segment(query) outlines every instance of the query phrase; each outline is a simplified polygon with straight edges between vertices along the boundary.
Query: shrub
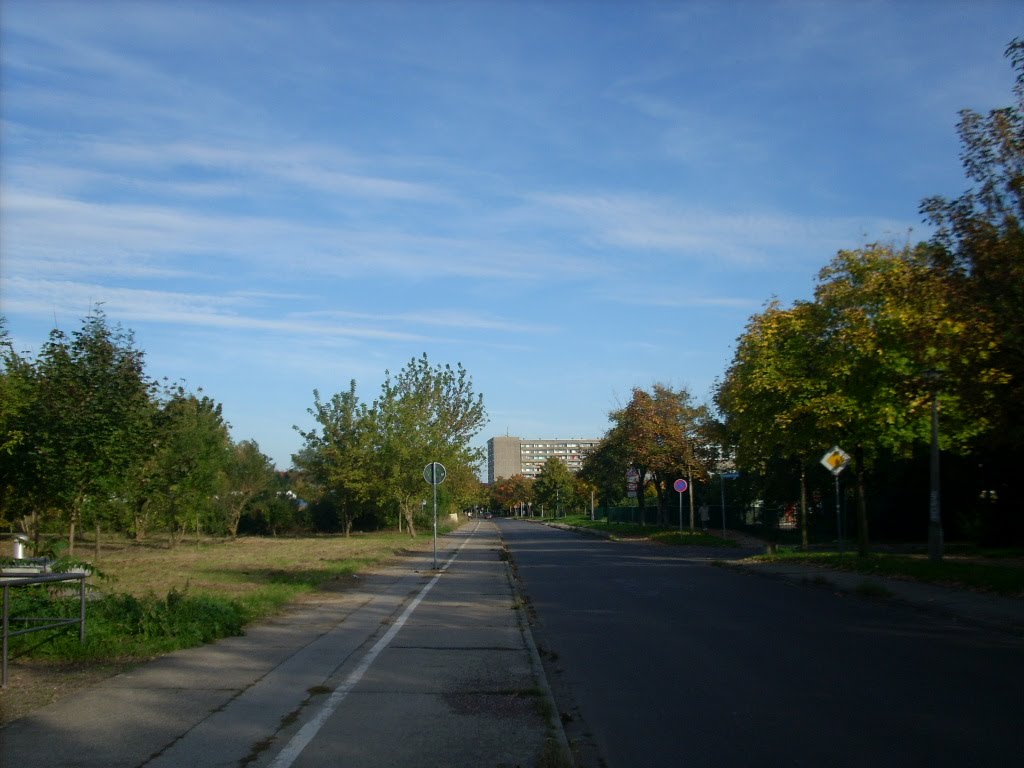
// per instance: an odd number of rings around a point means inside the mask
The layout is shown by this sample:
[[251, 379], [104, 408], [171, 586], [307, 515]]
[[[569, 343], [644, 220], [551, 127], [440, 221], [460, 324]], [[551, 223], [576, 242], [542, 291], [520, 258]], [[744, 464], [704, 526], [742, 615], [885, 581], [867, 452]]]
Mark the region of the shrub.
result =
[[[249, 616], [243, 604], [236, 600], [209, 596], [193, 596], [173, 588], [164, 599], [151, 595], [141, 598], [126, 594], [110, 594], [90, 601], [87, 608], [86, 643], [79, 644], [76, 625], [19, 636], [11, 639], [12, 656], [26, 655], [80, 659], [142, 657], [200, 645], [223, 637], [240, 635]], [[11, 617], [78, 617], [79, 599], [57, 595], [36, 588], [23, 588], [12, 592]], [[22, 629], [21, 623], [12, 621], [12, 629]]]

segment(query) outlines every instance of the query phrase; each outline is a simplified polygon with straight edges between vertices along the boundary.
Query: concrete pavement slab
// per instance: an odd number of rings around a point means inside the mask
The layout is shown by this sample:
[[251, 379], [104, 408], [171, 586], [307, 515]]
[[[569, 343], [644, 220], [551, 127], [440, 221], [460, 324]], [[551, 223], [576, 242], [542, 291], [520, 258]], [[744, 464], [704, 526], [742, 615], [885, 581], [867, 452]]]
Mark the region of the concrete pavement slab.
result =
[[428, 768], [474, 766], [509, 768], [533, 766], [537, 764], [539, 746], [537, 736], [544, 733], [545, 721], [538, 712], [536, 697], [507, 694], [386, 693], [358, 692], [352, 695], [349, 707], [337, 713], [323, 728], [331, 733], [331, 738], [319, 740], [304, 751], [293, 768], [320, 768], [324, 766], [358, 766], [362, 768]]

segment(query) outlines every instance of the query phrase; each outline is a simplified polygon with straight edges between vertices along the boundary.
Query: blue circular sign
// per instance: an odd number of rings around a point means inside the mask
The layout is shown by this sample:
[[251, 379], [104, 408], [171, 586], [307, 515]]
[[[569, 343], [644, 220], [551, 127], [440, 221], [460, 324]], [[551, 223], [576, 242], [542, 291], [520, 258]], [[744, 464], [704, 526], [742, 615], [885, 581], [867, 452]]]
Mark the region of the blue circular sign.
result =
[[673, 487], [677, 492], [682, 493], [686, 492], [688, 488], [688, 484], [686, 480], [682, 479], [678, 479], [674, 482]]

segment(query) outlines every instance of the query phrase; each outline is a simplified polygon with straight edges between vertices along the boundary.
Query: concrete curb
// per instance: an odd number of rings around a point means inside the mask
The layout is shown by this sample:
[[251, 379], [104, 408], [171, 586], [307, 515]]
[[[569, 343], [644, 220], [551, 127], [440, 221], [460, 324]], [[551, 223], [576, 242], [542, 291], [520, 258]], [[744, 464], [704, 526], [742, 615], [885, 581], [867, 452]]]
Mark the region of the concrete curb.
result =
[[[542, 660], [532, 632], [527, 614], [525, 599], [515, 578], [510, 558], [503, 558], [506, 574], [511, 590], [522, 606], [517, 612], [517, 620], [525, 642], [527, 646], [536, 675], [538, 685], [548, 705], [549, 717], [549, 727], [552, 732], [562, 759], [567, 766], [575, 765], [571, 748], [562, 723], [558, 707], [544, 669]], [[502, 540], [503, 552], [508, 552]]]

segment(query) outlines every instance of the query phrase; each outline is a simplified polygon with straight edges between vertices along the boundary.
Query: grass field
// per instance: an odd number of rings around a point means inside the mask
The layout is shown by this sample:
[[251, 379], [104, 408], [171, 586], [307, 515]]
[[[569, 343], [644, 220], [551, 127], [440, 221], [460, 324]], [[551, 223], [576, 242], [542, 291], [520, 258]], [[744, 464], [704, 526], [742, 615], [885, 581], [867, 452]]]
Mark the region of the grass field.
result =
[[[319, 589], [343, 584], [355, 574], [405, 552], [426, 550], [432, 547], [432, 534], [413, 539], [406, 534], [381, 533], [293, 538], [244, 537], [233, 540], [206, 540], [169, 549], [165, 543], [141, 544], [119, 540], [108, 540], [97, 558], [89, 546], [78, 550], [94, 572], [88, 579], [89, 603], [87, 641], [81, 646], [71, 632], [34, 633], [11, 639], [12, 656], [102, 660], [148, 656], [240, 633], [244, 625], [280, 610], [285, 605]], [[77, 601], [50, 588], [38, 586], [12, 589], [12, 616], [77, 615]]]
[[430, 547], [432, 539], [423, 535], [413, 540], [407, 534], [387, 533], [355, 534], [348, 538], [333, 536], [290, 538], [243, 537], [235, 540], [212, 540], [199, 544], [184, 544], [172, 550], [163, 547], [130, 546], [101, 555], [96, 565], [101, 575], [92, 582], [100, 591], [111, 592], [118, 591], [140, 596], [150, 593], [165, 594], [172, 590], [244, 598], [281, 591], [297, 594], [352, 574], [404, 551], [419, 550]]
[[912, 580], [1002, 595], [1009, 597], [1024, 598], [1024, 552], [1001, 553], [993, 558], [982, 554], [945, 556], [940, 562], [932, 562], [924, 555], [905, 555], [873, 552], [864, 558], [852, 553], [820, 552], [807, 553], [794, 550], [757, 558], [769, 562], [797, 562], [829, 569], [852, 571], [868, 576]]

